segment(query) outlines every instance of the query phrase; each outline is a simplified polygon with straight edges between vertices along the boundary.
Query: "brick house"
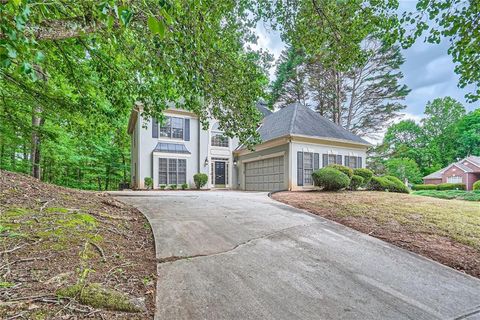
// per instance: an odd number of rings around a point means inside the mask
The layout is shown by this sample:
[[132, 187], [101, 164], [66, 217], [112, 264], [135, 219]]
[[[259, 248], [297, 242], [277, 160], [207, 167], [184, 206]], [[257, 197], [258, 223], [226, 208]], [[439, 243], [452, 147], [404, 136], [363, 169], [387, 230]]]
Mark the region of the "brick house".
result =
[[455, 183], [462, 183], [466, 185], [466, 190], [473, 190], [473, 185], [476, 181], [480, 180], [480, 156], [469, 156], [444, 168], [429, 175], [424, 177], [423, 180], [425, 184]]

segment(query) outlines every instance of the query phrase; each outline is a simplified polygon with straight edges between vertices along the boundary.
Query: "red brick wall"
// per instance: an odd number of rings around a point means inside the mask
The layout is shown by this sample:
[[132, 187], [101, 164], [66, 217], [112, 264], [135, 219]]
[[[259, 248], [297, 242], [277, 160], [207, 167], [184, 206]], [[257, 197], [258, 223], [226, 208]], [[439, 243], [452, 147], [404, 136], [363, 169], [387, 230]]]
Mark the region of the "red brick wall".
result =
[[476, 181], [480, 180], [480, 173], [469, 173], [468, 176], [468, 181], [467, 190], [473, 190], [473, 185]]
[[424, 184], [436, 184], [434, 185], [442, 183], [442, 179], [440, 178], [438, 179], [424, 179]]
[[467, 178], [467, 174], [461, 169], [455, 166], [451, 166], [450, 168], [443, 173], [442, 178], [442, 183], [447, 183], [449, 177], [458, 176], [462, 177], [462, 183], [466, 184]]

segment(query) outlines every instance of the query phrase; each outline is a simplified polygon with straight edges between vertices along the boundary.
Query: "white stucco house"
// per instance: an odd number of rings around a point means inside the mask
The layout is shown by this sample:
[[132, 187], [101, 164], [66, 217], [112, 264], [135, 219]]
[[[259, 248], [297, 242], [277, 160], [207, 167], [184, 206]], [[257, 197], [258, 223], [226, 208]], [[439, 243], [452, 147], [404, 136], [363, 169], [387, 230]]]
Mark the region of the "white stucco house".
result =
[[167, 122], [163, 126], [153, 119], [144, 119], [140, 110], [136, 109], [132, 111], [127, 132], [131, 135], [131, 178], [133, 188], [144, 188], [144, 179], [150, 176], [153, 180], [153, 187], [158, 188], [162, 185], [187, 183], [194, 187], [193, 175], [199, 172], [208, 174], [209, 179], [207, 188], [225, 188], [258, 191], [293, 190], [313, 188], [312, 171], [333, 163], [341, 164], [354, 168], [365, 167], [366, 152], [370, 144], [364, 140], [321, 116], [312, 110], [300, 104], [292, 104], [272, 113], [263, 104], [257, 106], [264, 117], [258, 130], [262, 141], [253, 151], [243, 147], [238, 140], [224, 136], [215, 120], [210, 121], [209, 130], [203, 130], [197, 116], [189, 111], [171, 108], [166, 111]]

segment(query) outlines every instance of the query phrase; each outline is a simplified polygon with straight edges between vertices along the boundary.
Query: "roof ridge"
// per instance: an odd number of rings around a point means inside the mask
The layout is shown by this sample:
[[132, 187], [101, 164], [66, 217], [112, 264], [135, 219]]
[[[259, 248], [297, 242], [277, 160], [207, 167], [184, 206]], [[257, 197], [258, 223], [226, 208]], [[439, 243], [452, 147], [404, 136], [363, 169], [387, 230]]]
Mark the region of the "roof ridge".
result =
[[291, 134], [293, 133], [293, 129], [297, 114], [298, 104], [299, 103], [293, 103], [294, 110], [293, 113], [289, 128], [288, 132]]

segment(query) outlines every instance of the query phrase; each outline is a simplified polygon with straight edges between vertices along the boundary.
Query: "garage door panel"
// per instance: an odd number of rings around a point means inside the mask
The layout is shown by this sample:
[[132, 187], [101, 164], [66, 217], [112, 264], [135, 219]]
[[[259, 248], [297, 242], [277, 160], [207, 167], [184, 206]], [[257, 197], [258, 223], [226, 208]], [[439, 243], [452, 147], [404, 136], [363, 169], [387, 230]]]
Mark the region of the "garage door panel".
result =
[[253, 191], [269, 191], [282, 189], [284, 185], [284, 156], [267, 159], [245, 163], [245, 189]]

